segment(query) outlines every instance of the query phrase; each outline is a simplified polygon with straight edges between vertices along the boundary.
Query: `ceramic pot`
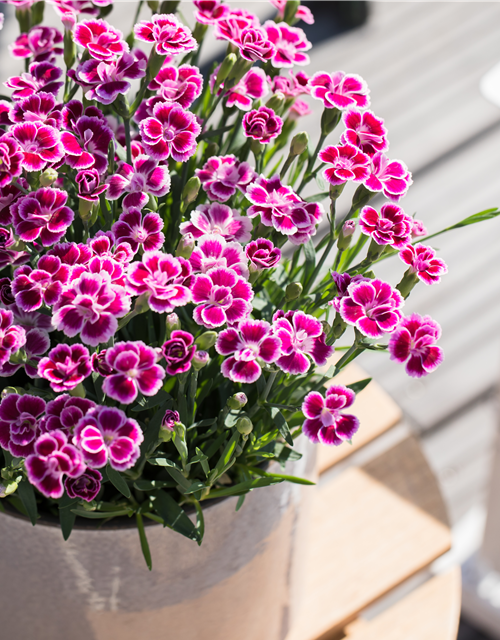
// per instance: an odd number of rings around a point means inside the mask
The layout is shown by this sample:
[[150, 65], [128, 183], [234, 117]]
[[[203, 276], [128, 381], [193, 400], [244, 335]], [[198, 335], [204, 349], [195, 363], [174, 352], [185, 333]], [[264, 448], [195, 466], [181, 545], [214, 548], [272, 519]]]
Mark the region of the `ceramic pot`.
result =
[[[205, 508], [205, 537], [201, 546], [159, 525], [148, 526], [146, 531], [153, 558], [153, 571], [149, 572], [142, 557], [137, 529], [131, 526], [116, 528], [75, 528], [66, 543], [57, 527], [39, 524], [33, 527], [26, 519], [0, 513], [0, 601], [2, 605], [1, 637], [21, 640], [201, 640], [284, 640], [291, 623], [301, 575], [300, 560], [304, 543], [308, 506], [314, 488], [282, 483], [274, 486], [255, 490], [248, 494], [239, 512], [235, 512], [237, 498], [227, 498]], [[303, 459], [287, 465], [287, 473], [311, 478], [314, 474], [314, 448], [302, 441]]]

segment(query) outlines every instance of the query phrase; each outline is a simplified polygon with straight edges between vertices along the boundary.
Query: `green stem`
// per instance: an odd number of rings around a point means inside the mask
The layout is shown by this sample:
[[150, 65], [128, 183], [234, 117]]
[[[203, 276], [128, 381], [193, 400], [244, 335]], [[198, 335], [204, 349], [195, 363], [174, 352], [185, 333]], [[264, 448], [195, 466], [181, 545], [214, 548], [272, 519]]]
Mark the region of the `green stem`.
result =
[[138, 21], [138, 20], [143, 3], [143, 0], [140, 0], [137, 7], [133, 22], [132, 24], [131, 33], [133, 33], [133, 30], [135, 25]]
[[126, 144], [127, 164], [132, 165], [131, 141], [130, 124], [130, 118], [124, 118], [124, 124], [125, 132]]
[[323, 253], [321, 258], [307, 282], [302, 295], [305, 296], [309, 291], [325, 262], [329, 254], [335, 243], [335, 237], [330, 237], [328, 244]]

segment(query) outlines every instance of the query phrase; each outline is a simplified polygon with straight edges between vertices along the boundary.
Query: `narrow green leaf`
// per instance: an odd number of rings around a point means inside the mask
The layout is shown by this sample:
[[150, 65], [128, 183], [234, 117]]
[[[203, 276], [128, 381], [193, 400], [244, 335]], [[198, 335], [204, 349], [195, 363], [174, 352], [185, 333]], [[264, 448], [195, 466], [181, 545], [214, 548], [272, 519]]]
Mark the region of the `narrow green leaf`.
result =
[[156, 512], [163, 520], [165, 525], [169, 527], [188, 538], [197, 541], [198, 535], [195, 526], [182, 508], [169, 494], [159, 489], [153, 495], [153, 504]]
[[308, 196], [305, 200], [306, 202], [311, 203], [320, 202], [328, 197], [329, 197], [329, 191], [322, 191], [324, 192], [317, 193], [311, 196]]
[[264, 478], [273, 478], [285, 480], [296, 484], [309, 485], [315, 485], [315, 483], [306, 479], [288, 475], [271, 473], [266, 472], [258, 467], [247, 467], [249, 471], [250, 471]]
[[357, 394], [365, 388], [371, 382], [372, 378], [367, 378], [358, 382], [349, 384], [347, 385], [346, 386]]
[[119, 509], [121, 510], [103, 512], [99, 511], [87, 511], [83, 509], [76, 508], [71, 510], [76, 515], [90, 519], [105, 519], [125, 515], [129, 516], [132, 515], [131, 509]]
[[162, 389], [156, 394], [156, 395], [148, 399], [144, 398], [136, 405], [131, 409], [133, 412], [137, 412], [153, 408], [173, 398], [171, 395]]
[[274, 407], [268, 408], [266, 407], [278, 429], [281, 435], [290, 446], [293, 446], [293, 442], [287, 422], [283, 415], [278, 408]]
[[137, 490], [146, 492], [155, 490], [163, 488], [174, 488], [178, 483], [172, 480], [171, 481], [151, 480], [137, 480], [133, 485]]
[[198, 500], [192, 498], [193, 503], [196, 511], [197, 517], [196, 529], [198, 534], [198, 538], [197, 542], [200, 547], [203, 540], [205, 527], [203, 510]]
[[207, 419], [196, 422], [187, 428], [187, 430], [191, 430], [191, 429], [207, 427], [211, 426], [216, 422], [216, 418], [212, 418], [214, 419]]
[[190, 489], [191, 483], [182, 473], [181, 469], [172, 461], [166, 458], [162, 457], [158, 457], [156, 458], [151, 458], [147, 461], [151, 464], [159, 466], [165, 467], [167, 471], [171, 476], [183, 490]]
[[243, 494], [239, 496], [235, 510], [237, 512], [239, 511], [243, 504], [247, 495]]
[[215, 477], [213, 481], [222, 475], [226, 471], [230, 464], [232, 458], [240, 437], [239, 431], [235, 431], [229, 440], [222, 454], [217, 462], [213, 472], [212, 473], [216, 472]]
[[70, 507], [59, 507], [59, 519], [62, 533], [64, 540], [68, 540], [72, 531], [76, 518], [76, 514], [72, 511]]
[[33, 487], [28, 480], [23, 480], [18, 486], [17, 493], [25, 508], [32, 525], [36, 524], [38, 517], [38, 513], [35, 493]]
[[130, 489], [120, 472], [114, 469], [109, 465], [106, 468], [106, 470], [108, 479], [119, 492], [127, 498], [131, 497]]
[[141, 547], [144, 558], [147, 566], [150, 571], [152, 570], [152, 561], [151, 554], [145, 531], [144, 526], [142, 515], [136, 512], [136, 518], [137, 526], [139, 534]]
[[304, 246], [305, 260], [305, 270], [306, 278], [314, 269], [316, 261], [316, 254], [314, 245], [311, 238]]
[[212, 489], [207, 497], [208, 498], [215, 498], [240, 495], [256, 488], [269, 486], [283, 482], [285, 478], [275, 477], [263, 477], [239, 483], [235, 485], [228, 487]]

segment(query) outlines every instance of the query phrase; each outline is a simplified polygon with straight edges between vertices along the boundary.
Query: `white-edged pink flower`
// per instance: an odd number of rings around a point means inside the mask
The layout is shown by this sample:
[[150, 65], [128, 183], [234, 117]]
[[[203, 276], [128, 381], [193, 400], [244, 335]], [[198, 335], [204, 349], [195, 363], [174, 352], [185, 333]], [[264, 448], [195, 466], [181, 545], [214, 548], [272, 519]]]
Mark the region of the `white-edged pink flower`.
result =
[[9, 118], [12, 123], [31, 122], [37, 122], [51, 126], [56, 128], [60, 128], [62, 116], [61, 115], [61, 105], [58, 105], [55, 97], [53, 94], [40, 91], [11, 104], [8, 115]]
[[374, 192], [382, 192], [390, 200], [397, 201], [401, 199], [407, 192], [413, 182], [411, 174], [404, 163], [398, 160], [389, 160], [383, 152], [377, 152], [371, 157], [371, 161], [368, 167], [368, 173], [363, 182], [366, 188]]
[[184, 373], [190, 369], [192, 361], [197, 351], [197, 347], [194, 343], [194, 338], [192, 334], [181, 330], [173, 330], [170, 337], [162, 346], [161, 350], [166, 361], [166, 371], [171, 377], [181, 373]]
[[129, 51], [129, 47], [123, 39], [122, 33], [104, 20], [99, 19], [97, 20], [85, 20], [75, 26], [73, 33], [73, 40], [79, 45], [87, 49], [91, 56], [96, 59], [102, 61], [110, 60], [117, 56]]
[[163, 101], [177, 103], [184, 109], [188, 109], [192, 104], [201, 94], [203, 86], [203, 77], [197, 67], [185, 64], [178, 67], [171, 64], [167, 64], [162, 67], [156, 76], [148, 85], [148, 89], [155, 92]]
[[262, 369], [259, 360], [268, 364], [275, 362], [281, 354], [281, 340], [272, 334], [272, 327], [268, 322], [260, 320], [244, 320], [239, 323], [238, 328], [229, 328], [219, 333], [215, 347], [218, 353], [224, 356], [229, 356], [223, 362], [221, 368], [222, 374], [234, 382], [245, 383], [249, 384], [254, 382], [260, 377]]
[[68, 196], [66, 192], [58, 189], [44, 187], [21, 198], [14, 203], [11, 208], [16, 233], [23, 241], [32, 242], [39, 238], [44, 247], [53, 245], [63, 237], [74, 218], [74, 213], [66, 204]]
[[211, 200], [216, 200], [220, 202], [225, 202], [238, 191], [244, 194], [248, 186], [256, 178], [256, 173], [248, 162], [241, 162], [233, 155], [225, 156], [211, 156], [201, 169], [196, 169], [195, 173], [201, 181], [203, 189]]
[[40, 431], [39, 425], [41, 414], [45, 411], [46, 403], [42, 398], [26, 394], [22, 396], [14, 393], [6, 396], [0, 401], [0, 445], [4, 450], [8, 450], [13, 456], [25, 458], [34, 451], [34, 443]]
[[162, 55], [174, 55], [185, 54], [198, 49], [198, 44], [192, 35], [191, 31], [185, 26], [172, 14], [154, 14], [150, 20], [143, 20], [134, 26], [134, 34], [137, 39], [145, 42], [154, 44], [157, 54]]
[[202, 24], [212, 25], [218, 23], [216, 22], [230, 13], [230, 6], [223, 4], [222, 0], [193, 0], [193, 4], [199, 10], [195, 12], [195, 19]]
[[327, 304], [333, 307], [337, 313], [340, 309], [340, 303], [343, 298], [348, 295], [348, 288], [350, 284], [364, 281], [370, 279], [360, 274], [352, 276], [346, 272], [342, 273], [332, 272], [331, 275], [336, 286], [337, 292], [332, 300]]
[[283, 22], [276, 24], [274, 21], [268, 20], [263, 25], [269, 39], [275, 48], [275, 52], [272, 58], [272, 65], [276, 68], [290, 68], [296, 65], [308, 65], [310, 60], [309, 57], [305, 52], [311, 49], [312, 45], [308, 40], [303, 30], [297, 27], [292, 27]]
[[276, 362], [277, 366], [285, 372], [293, 374], [304, 374], [310, 369], [310, 357], [317, 366], [323, 366], [334, 351], [334, 347], [326, 345], [325, 336], [321, 322], [312, 316], [300, 311], [290, 311], [286, 313], [279, 311], [273, 315], [273, 333], [281, 340], [281, 356]]
[[256, 272], [273, 268], [277, 266], [281, 259], [281, 250], [273, 245], [271, 240], [264, 238], [259, 238], [251, 242], [246, 246], [245, 251], [246, 256], [250, 263], [250, 269], [252, 272]]
[[25, 345], [26, 341], [26, 334], [25, 329], [14, 324], [14, 316], [12, 311], [3, 309], [0, 309], [0, 365], [7, 363], [11, 355]]
[[396, 249], [402, 249], [410, 242], [413, 223], [412, 218], [404, 213], [403, 209], [397, 205], [392, 203], [387, 203], [381, 206], [380, 213], [370, 206], [366, 206], [361, 210], [359, 226], [362, 233], [371, 237], [378, 245], [389, 245]]
[[60, 80], [62, 74], [62, 70], [49, 62], [32, 62], [29, 67], [29, 71], [17, 76], [10, 77], [4, 84], [9, 88], [13, 89], [12, 98], [16, 101], [27, 97], [40, 91], [56, 95], [65, 82]]
[[140, 210], [136, 208], [132, 208], [122, 213], [117, 222], [113, 224], [112, 231], [117, 243], [125, 242], [129, 244], [135, 254], [141, 246], [146, 251], [151, 251], [160, 249], [165, 241], [165, 237], [162, 231], [164, 224], [160, 216], [156, 213], [147, 213], [143, 218]]
[[17, 141], [7, 136], [2, 136], [0, 139], [0, 188], [10, 185], [13, 180], [21, 175], [22, 170], [25, 165], [25, 154], [17, 142]]
[[[226, 107], [229, 108], [235, 106], [241, 110], [248, 111], [252, 108], [253, 101], [264, 97], [269, 91], [267, 77], [263, 69], [257, 67], [250, 69], [236, 85], [226, 90], [223, 82], [220, 86], [218, 94], [225, 92], [226, 102]], [[213, 91], [220, 65], [214, 71], [210, 78], [210, 85]]]
[[[297, 9], [295, 16], [295, 20], [303, 20], [307, 24], [311, 25], [315, 22], [314, 17], [308, 6], [300, 5]], [[278, 9], [278, 15], [277, 17], [280, 21], [283, 20], [286, 6], [287, 0], [270, 0], [271, 4]]]
[[193, 302], [197, 305], [193, 313], [193, 319], [199, 324], [211, 329], [219, 327], [226, 323], [233, 324], [240, 322], [248, 317], [252, 310], [251, 301], [254, 295], [250, 284], [243, 278], [230, 269], [219, 267], [211, 270], [206, 274], [199, 274], [195, 276], [191, 288]]
[[389, 350], [391, 359], [401, 363], [406, 362], [406, 373], [412, 377], [420, 378], [435, 370], [442, 362], [444, 358], [442, 349], [434, 343], [441, 337], [441, 327], [430, 316], [423, 316], [415, 313], [403, 319], [389, 341]]
[[25, 311], [33, 311], [40, 308], [44, 304], [52, 307], [59, 299], [65, 285], [68, 281], [70, 276], [70, 268], [62, 263], [58, 257], [49, 255], [42, 255], [39, 260], [35, 270], [27, 265], [23, 266], [16, 270], [14, 279], [12, 283], [12, 292], [15, 297], [16, 304]]
[[52, 27], [38, 25], [31, 28], [29, 32], [20, 34], [15, 41], [9, 48], [13, 57], [23, 59], [32, 58], [32, 60], [38, 62], [47, 61], [53, 63], [56, 55], [61, 55], [63, 52], [63, 36], [56, 28]]
[[244, 216], [239, 215], [236, 210], [226, 205], [215, 202], [208, 205], [200, 205], [191, 214], [190, 220], [180, 224], [180, 231], [182, 235], [189, 233], [195, 238], [199, 238], [204, 235], [219, 235], [223, 237], [228, 241], [236, 240], [241, 243], [246, 243], [251, 239], [252, 223], [250, 219]]
[[362, 153], [358, 148], [350, 144], [335, 146], [328, 146], [320, 152], [318, 157], [321, 161], [330, 165], [323, 171], [323, 175], [328, 182], [334, 186], [342, 184], [348, 181], [359, 182], [365, 180], [369, 175], [369, 171], [370, 157], [366, 154]]
[[369, 105], [369, 90], [365, 82], [359, 75], [353, 74], [347, 74], [342, 71], [338, 71], [331, 74], [324, 72], [319, 72], [313, 75], [309, 82], [312, 97], [313, 97], [323, 102], [325, 108], [335, 108], [342, 110], [350, 107], [367, 108]]
[[108, 164], [108, 159], [109, 145], [113, 138], [113, 134], [111, 130], [101, 118], [93, 116], [83, 115], [71, 124], [72, 131], [63, 131], [61, 135], [61, 142], [66, 155], [65, 162], [71, 167], [77, 169], [94, 168], [101, 174], [106, 171]]
[[351, 406], [355, 399], [355, 393], [347, 387], [339, 385], [333, 385], [327, 389], [325, 398], [318, 392], [311, 392], [306, 396], [302, 405], [302, 410], [306, 418], [301, 430], [312, 442], [338, 446], [345, 441], [350, 441], [359, 428], [359, 420], [355, 415], [341, 413], [342, 410]]
[[48, 380], [52, 389], [57, 392], [65, 392], [73, 389], [92, 373], [90, 357], [88, 349], [82, 345], [77, 343], [72, 345], [62, 343], [57, 345], [49, 352], [48, 356], [41, 359], [38, 364], [38, 376]]
[[106, 182], [109, 186], [106, 196], [108, 200], [115, 200], [125, 193], [130, 194], [124, 197], [123, 205], [124, 209], [137, 205], [137, 202], [129, 195], [140, 193], [147, 195], [151, 194], [158, 197], [165, 195], [170, 189], [170, 174], [166, 165], [159, 165], [158, 161], [148, 157], [147, 155], [140, 155], [133, 159], [133, 167], [125, 162], [118, 162], [117, 173], [107, 178]]
[[281, 133], [283, 125], [283, 120], [270, 107], [262, 106], [257, 109], [252, 110], [244, 114], [242, 123], [244, 135], [257, 141], [263, 144], [267, 144]]
[[405, 303], [400, 293], [389, 284], [378, 279], [349, 284], [347, 294], [341, 299], [339, 311], [341, 316], [344, 321], [355, 326], [364, 335], [370, 338], [381, 338], [384, 334], [393, 332], [400, 322], [402, 315], [401, 309]]
[[428, 285], [435, 284], [439, 282], [442, 275], [446, 274], [448, 270], [445, 262], [441, 259], [437, 257], [434, 249], [428, 246], [419, 243], [415, 245], [409, 244], [398, 254], [402, 261], [409, 266], [409, 271], [414, 274], [423, 282]]
[[228, 242], [221, 236], [209, 235], [200, 237], [197, 247], [193, 251], [189, 259], [193, 273], [206, 273], [211, 269], [218, 267], [222, 267], [231, 269], [244, 278], [248, 278], [249, 273], [247, 264], [247, 260], [241, 244], [237, 242]]
[[23, 366], [26, 373], [30, 378], [39, 378], [37, 368], [42, 355], [46, 353], [50, 346], [50, 339], [47, 332], [41, 329], [32, 328], [26, 331], [26, 341], [23, 347], [26, 357], [26, 361], [21, 363], [14, 364], [9, 361], [5, 362], [0, 368], [0, 377], [10, 377]]
[[13, 126], [7, 135], [15, 140], [23, 156], [21, 163], [22, 167], [30, 172], [35, 171], [42, 171], [46, 168], [48, 163], [52, 163], [60, 161], [64, 156], [64, 149], [61, 143], [61, 135], [59, 131], [51, 126], [35, 122], [23, 122]]
[[342, 119], [346, 129], [342, 134], [340, 140], [344, 144], [351, 144], [357, 147], [364, 153], [369, 155], [373, 155], [378, 151], [386, 151], [389, 146], [387, 138], [387, 130], [382, 119], [377, 117], [370, 111], [361, 112], [357, 109], [351, 108], [345, 112]]

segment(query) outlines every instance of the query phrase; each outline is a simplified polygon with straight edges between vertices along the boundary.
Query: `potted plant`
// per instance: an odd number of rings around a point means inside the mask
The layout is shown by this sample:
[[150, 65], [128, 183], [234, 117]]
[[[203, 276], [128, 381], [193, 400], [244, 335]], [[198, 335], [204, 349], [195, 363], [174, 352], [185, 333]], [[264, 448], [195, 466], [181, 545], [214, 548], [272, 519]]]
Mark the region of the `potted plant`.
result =
[[[8, 618], [2, 628], [29, 639], [37, 619], [40, 638], [138, 638], [166, 623], [175, 638], [234, 636], [274, 640], [285, 636], [296, 584], [306, 488], [315, 478], [311, 442], [337, 446], [354, 438], [360, 424], [349, 408], [369, 379], [324, 390], [324, 383], [365, 350], [385, 350], [413, 376], [425, 376], [442, 362], [439, 325], [426, 315], [404, 315], [404, 300], [419, 281], [432, 286], [446, 271], [445, 263], [428, 244], [424, 225], [405, 213], [399, 204], [413, 181], [404, 163], [390, 158], [385, 123], [370, 110], [369, 90], [362, 77], [344, 72], [305, 74], [310, 44], [296, 21], [313, 21], [312, 13], [296, 1], [273, 0], [279, 15], [261, 25], [255, 15], [214, 0], [194, 0], [196, 24], [192, 32], [176, 15], [178, 2], [148, 2], [147, 16], [140, 1], [132, 30], [126, 38], [105, 19], [112, 9], [111, 0], [53, 0], [65, 32], [42, 25], [44, 2], [13, 0], [21, 33], [11, 47], [12, 55], [25, 61], [25, 72], [6, 80], [12, 95], [0, 100], [0, 374], [5, 380], [0, 407], [1, 528], [3, 542], [2, 597]], [[225, 58], [204, 79], [196, 64], [207, 29], [229, 45]], [[310, 146], [307, 132], [293, 133], [309, 106], [304, 98], [322, 101], [321, 136]], [[376, 278], [377, 262], [398, 256], [394, 285]], [[358, 185], [347, 214], [337, 214], [336, 204], [348, 182]], [[495, 217], [499, 211], [490, 209], [456, 224], [453, 228]], [[376, 208], [368, 203], [380, 193], [387, 199]], [[224, 619], [214, 613], [214, 603], [227, 608]], [[330, 135], [340, 125], [340, 140], [334, 145]], [[335, 348], [342, 354], [330, 368]]]

